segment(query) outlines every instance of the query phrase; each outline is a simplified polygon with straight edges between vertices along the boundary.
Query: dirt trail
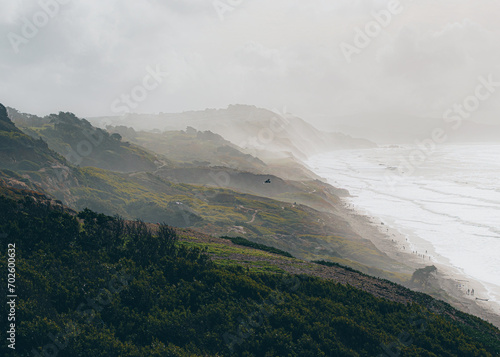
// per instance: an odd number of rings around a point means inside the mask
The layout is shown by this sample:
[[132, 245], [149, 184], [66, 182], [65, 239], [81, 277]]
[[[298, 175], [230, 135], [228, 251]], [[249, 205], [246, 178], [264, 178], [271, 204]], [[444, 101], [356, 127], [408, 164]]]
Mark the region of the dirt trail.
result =
[[253, 223], [255, 220], [256, 216], [259, 211], [257, 210], [256, 209], [253, 215], [251, 220], [245, 223]]
[[252, 208], [247, 208], [242, 205], [239, 205], [239, 207], [247, 211], [247, 212], [252, 211], [254, 211], [252, 218], [250, 221], [246, 222], [247, 224], [252, 223], [255, 221], [256, 216], [259, 211], [260, 210], [250, 209]]

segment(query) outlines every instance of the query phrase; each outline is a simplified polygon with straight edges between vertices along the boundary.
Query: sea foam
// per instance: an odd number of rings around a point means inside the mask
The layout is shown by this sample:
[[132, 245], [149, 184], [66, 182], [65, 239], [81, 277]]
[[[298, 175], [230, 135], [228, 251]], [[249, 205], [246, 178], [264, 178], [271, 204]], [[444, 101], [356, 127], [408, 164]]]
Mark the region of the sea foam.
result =
[[500, 282], [500, 144], [464, 144], [442, 146], [412, 165], [408, 165], [412, 147], [392, 147], [358, 150], [341, 150], [312, 157], [306, 163], [314, 172], [323, 177], [336, 187], [348, 189], [352, 197], [345, 199], [358, 210], [372, 216], [378, 217], [390, 227], [412, 237], [411, 243], [415, 250], [422, 252], [432, 249], [438, 256], [432, 256], [433, 261], [454, 266], [471, 278], [480, 282], [488, 288], [490, 301], [500, 302]]

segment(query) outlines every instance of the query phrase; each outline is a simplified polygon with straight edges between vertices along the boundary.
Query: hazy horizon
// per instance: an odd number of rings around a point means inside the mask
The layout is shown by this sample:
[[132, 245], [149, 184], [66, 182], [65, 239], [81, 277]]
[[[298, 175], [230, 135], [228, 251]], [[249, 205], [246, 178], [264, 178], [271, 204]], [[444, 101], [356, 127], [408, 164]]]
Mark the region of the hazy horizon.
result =
[[[138, 2], [116, 0], [111, 2], [54, 0], [40, 3], [5, 3], [0, 18], [0, 28], [4, 35], [0, 45], [0, 71], [3, 81], [0, 96], [2, 102], [21, 111], [41, 115], [62, 111], [71, 111], [81, 117], [118, 115], [127, 110], [139, 113], [179, 112], [209, 108], [224, 108], [231, 104], [248, 104], [270, 109], [286, 107], [288, 111], [320, 127], [330, 125], [332, 118], [369, 113], [399, 113], [404, 117], [440, 117], [457, 103], [462, 104], [471, 96], [477, 96], [477, 86], [489, 81], [491, 87], [479, 92], [482, 98], [465, 103], [471, 108], [463, 117], [468, 120], [493, 123], [500, 106], [497, 89], [500, 78], [500, 47], [497, 42], [500, 26], [495, 15], [500, 8], [499, 2], [486, 0], [442, 1], [339, 1], [334, 4], [321, 0], [305, 3], [285, 1], [188, 1], [164, 3], [157, 1]], [[135, 98], [127, 102], [123, 96]]]
[[39, 0], [4, 1], [0, 15], [0, 234], [5, 255], [8, 321], [6, 346], [15, 354], [84, 356], [237, 355], [257, 356], [346, 355], [496, 355], [500, 349], [500, 164], [500, 0], [142, 0]]

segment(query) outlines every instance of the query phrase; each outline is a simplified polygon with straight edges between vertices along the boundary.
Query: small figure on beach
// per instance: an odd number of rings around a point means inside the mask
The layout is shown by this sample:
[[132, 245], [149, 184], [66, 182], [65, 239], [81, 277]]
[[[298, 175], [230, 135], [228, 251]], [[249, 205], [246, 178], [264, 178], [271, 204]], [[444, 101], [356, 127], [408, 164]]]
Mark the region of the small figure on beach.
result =
[[474, 296], [474, 289], [471, 290], [471, 295]]
[[470, 289], [467, 290], [467, 295], [470, 295]]

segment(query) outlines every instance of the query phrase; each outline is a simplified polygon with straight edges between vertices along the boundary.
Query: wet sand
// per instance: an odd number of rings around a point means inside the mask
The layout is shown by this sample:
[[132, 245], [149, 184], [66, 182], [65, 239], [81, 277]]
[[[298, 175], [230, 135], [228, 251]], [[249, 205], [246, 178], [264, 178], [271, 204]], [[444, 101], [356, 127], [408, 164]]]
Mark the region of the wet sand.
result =
[[[480, 301], [475, 298], [488, 299], [488, 290], [483, 284], [470, 278], [457, 268], [452, 266], [445, 258], [437, 255], [430, 244], [409, 231], [403, 232], [391, 228], [391, 222], [384, 222], [375, 217], [366, 215], [362, 212], [356, 211], [350, 203], [345, 203], [345, 209], [335, 212], [344, 218], [351, 226], [354, 231], [362, 237], [369, 240], [381, 251], [391, 258], [408, 267], [410, 271], [427, 266], [433, 265], [438, 269], [431, 282], [431, 286], [425, 289], [407, 286], [414, 290], [426, 293], [434, 297], [445, 301], [461, 311], [477, 316], [491, 323], [500, 328], [500, 304], [490, 301]], [[474, 288], [474, 296], [466, 294]]]

